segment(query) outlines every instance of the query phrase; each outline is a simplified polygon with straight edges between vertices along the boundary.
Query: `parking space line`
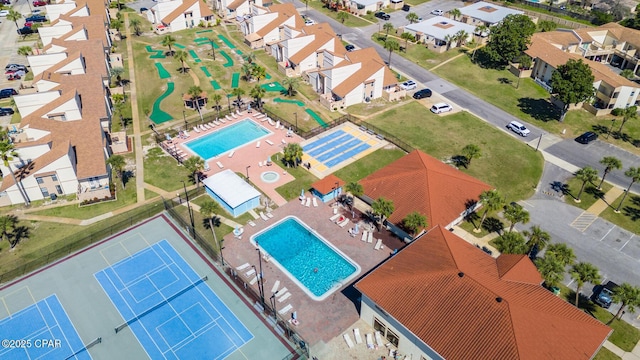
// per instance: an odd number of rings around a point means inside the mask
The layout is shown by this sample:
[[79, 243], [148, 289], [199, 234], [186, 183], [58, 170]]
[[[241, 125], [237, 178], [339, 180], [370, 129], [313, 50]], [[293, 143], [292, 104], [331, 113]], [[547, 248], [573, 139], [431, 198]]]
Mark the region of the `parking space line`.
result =
[[605, 240], [603, 239], [608, 236], [608, 235], [615, 227], [615, 225], [614, 225], [599, 241]]
[[629, 240], [628, 239], [626, 243], [625, 241], [625, 244], [617, 251], [622, 251], [623, 248], [630, 242], [634, 235], [633, 233]]
[[534, 208], [536, 206], [523, 200], [520, 201], [530, 207]]

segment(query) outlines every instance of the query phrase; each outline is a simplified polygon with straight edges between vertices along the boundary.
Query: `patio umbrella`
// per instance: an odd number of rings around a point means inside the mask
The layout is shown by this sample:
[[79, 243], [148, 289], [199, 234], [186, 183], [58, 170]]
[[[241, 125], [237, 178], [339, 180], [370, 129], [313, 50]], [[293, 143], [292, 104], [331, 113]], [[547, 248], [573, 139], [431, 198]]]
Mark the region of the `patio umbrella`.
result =
[[356, 222], [354, 229], [354, 234], [358, 234], [359, 232], [359, 226]]

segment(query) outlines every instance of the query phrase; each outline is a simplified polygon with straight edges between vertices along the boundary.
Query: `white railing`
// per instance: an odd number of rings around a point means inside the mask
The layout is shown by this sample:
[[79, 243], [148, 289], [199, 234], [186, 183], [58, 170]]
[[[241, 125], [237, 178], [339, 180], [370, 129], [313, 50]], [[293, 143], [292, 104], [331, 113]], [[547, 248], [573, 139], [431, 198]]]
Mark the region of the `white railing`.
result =
[[535, 82], [546, 90], [550, 93], [552, 92], [552, 87], [547, 84], [543, 81], [538, 78], [535, 78]]

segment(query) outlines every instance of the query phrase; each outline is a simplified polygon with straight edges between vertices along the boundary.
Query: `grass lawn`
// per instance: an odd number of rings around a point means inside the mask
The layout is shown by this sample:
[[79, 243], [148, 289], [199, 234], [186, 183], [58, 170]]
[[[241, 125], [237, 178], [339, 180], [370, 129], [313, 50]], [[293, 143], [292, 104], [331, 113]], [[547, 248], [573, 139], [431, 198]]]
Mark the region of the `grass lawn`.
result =
[[169, 156], [163, 154], [161, 150], [157, 148], [158, 151], [151, 150], [149, 154], [145, 157], [144, 168], [145, 182], [158, 187], [167, 191], [174, 191], [182, 188], [183, 186], [181, 180], [187, 180], [190, 174], [184, 167], [177, 164], [176, 160]]
[[[220, 207], [219, 215], [232, 220], [238, 223], [242, 224], [246, 224], [249, 220], [253, 220], [253, 217], [249, 213], [245, 213], [237, 217], [234, 217], [226, 211]], [[192, 200], [193, 203], [197, 205], [202, 206], [205, 202], [210, 201], [214, 201], [208, 194], [204, 194]]]
[[356, 182], [369, 175], [379, 169], [400, 158], [405, 155], [405, 152], [397, 148], [391, 149], [387, 149], [381, 148], [370, 154], [337, 171], [334, 174], [346, 182]]
[[[325, 7], [325, 4], [318, 0], [308, 0], [306, 4], [310, 7], [335, 20], [341, 22], [337, 17], [338, 12], [332, 10]], [[350, 16], [344, 21], [344, 25], [350, 27], [362, 27], [366, 26], [371, 25], [371, 22], [350, 14]], [[371, 16], [374, 20], [375, 19], [372, 14]]]
[[160, 195], [150, 190], [146, 189], [144, 189], [145, 199], [151, 199], [158, 196]]
[[594, 360], [614, 360], [621, 359], [621, 358], [606, 348], [602, 347], [598, 352], [594, 358]]
[[483, 156], [474, 160], [468, 169], [461, 170], [497, 188], [509, 202], [527, 198], [532, 195], [542, 173], [543, 163], [542, 155], [521, 142], [505, 134], [486, 123], [465, 112], [461, 112], [440, 117], [429, 112], [427, 108], [417, 101], [412, 101], [406, 105], [392, 109], [368, 120], [372, 124], [402, 139], [409, 144], [439, 159], [444, 160], [460, 154], [461, 149], [466, 145], [473, 143], [480, 147]]
[[302, 188], [307, 192], [310, 188], [312, 183], [319, 179], [301, 166], [294, 168], [288, 168], [283, 165], [282, 162], [276, 159], [277, 154], [272, 157], [272, 162], [288, 172], [295, 180], [277, 188], [276, 191], [288, 201], [299, 197]]
[[[466, 49], [455, 48], [443, 53], [437, 53], [428, 49], [425, 45], [408, 42], [395, 35], [393, 31], [388, 34], [397, 40], [401, 47], [407, 46], [406, 51], [400, 51], [392, 53], [391, 60], [391, 64], [393, 68], [393, 58], [396, 56], [402, 56], [426, 69], [430, 69], [462, 53], [466, 53]], [[385, 32], [375, 33], [371, 39], [384, 47], [384, 38]], [[382, 58], [386, 61], [388, 61], [388, 51], [387, 55]]]
[[[348, 107], [349, 114], [356, 116], [365, 118], [375, 113], [385, 110], [391, 106], [394, 106], [399, 103], [395, 102], [392, 105], [387, 101], [381, 98], [372, 100], [368, 103], [362, 103], [353, 105]], [[399, 104], [407, 103], [411, 101], [411, 97], [406, 97], [405, 99], [400, 101]]]
[[572, 177], [567, 183], [568, 194], [565, 197], [565, 202], [578, 207], [584, 210], [588, 209], [592, 205], [603, 196], [608, 191], [612, 188], [612, 185], [606, 182], [603, 185], [601, 190], [596, 189], [599, 183], [599, 179], [595, 184], [587, 183], [581, 196], [581, 200], [579, 203], [573, 200], [577, 197], [582, 185], [581, 181], [574, 177]]
[[[202, 237], [206, 239], [209, 244], [217, 251], [218, 249], [218, 244], [215, 243], [214, 238], [209, 227], [209, 223], [208, 219], [205, 219], [203, 215], [196, 211], [193, 212], [196, 230]], [[224, 236], [225, 236], [233, 231], [233, 228], [225, 224], [221, 223], [219, 227], [215, 227], [215, 232], [218, 240], [222, 240]], [[189, 222], [188, 210], [186, 206], [178, 206], [173, 209], [180, 214], [182, 218]]]
[[620, 213], [615, 213], [615, 210], [620, 203], [624, 194], [623, 194], [615, 200], [600, 215], [600, 217], [636, 234], [640, 234], [640, 196], [631, 194], [626, 198], [624, 203], [620, 209]]

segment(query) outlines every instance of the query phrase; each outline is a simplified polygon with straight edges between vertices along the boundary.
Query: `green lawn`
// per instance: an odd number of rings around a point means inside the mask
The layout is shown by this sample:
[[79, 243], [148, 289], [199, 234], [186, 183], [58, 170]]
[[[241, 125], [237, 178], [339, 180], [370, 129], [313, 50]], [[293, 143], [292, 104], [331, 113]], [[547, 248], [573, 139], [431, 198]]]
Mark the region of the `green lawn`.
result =
[[176, 160], [169, 156], [163, 154], [161, 150], [159, 155], [157, 152], [152, 150], [145, 158], [144, 165], [144, 170], [145, 182], [167, 191], [173, 191], [183, 188], [182, 180], [188, 181], [190, 173], [182, 166], [179, 166]]
[[288, 201], [299, 197], [300, 195], [301, 189], [308, 191], [313, 183], [319, 179], [301, 166], [294, 168], [288, 168], [283, 165], [281, 161], [277, 160], [276, 156], [272, 156], [272, 162], [288, 172], [295, 180], [277, 188], [276, 191]]
[[[226, 211], [220, 207], [220, 215], [241, 224], [246, 224], [249, 220], [253, 220], [253, 217], [249, 213], [245, 213], [237, 217], [234, 217]], [[205, 202], [210, 201], [214, 201], [208, 194], [204, 194], [192, 200], [193, 203], [197, 205], [202, 206]]]
[[370, 154], [335, 172], [334, 174], [346, 182], [356, 182], [362, 179], [381, 168], [398, 159], [404, 156], [405, 152], [397, 148], [391, 149], [387, 149], [381, 148]]
[[612, 185], [606, 182], [603, 185], [601, 190], [596, 189], [599, 183], [599, 179], [595, 184], [587, 183], [584, 189], [579, 203], [573, 200], [577, 197], [582, 185], [581, 181], [574, 177], [572, 177], [567, 183], [568, 194], [565, 197], [565, 202], [578, 207], [584, 210], [586, 210], [604, 195], [608, 191], [612, 188]]
[[[308, 6], [337, 21], [342, 22], [337, 17], [338, 12], [330, 9], [326, 8], [324, 3], [319, 0], [308, 0], [307, 2]], [[349, 18], [344, 21], [344, 25], [350, 27], [362, 27], [366, 26], [371, 25], [371, 22], [350, 14]], [[375, 19], [372, 15], [370, 16]]]
[[[443, 53], [437, 53], [429, 49], [423, 44], [418, 44], [406, 41], [395, 35], [393, 31], [388, 34], [393, 37], [395, 37], [401, 47], [406, 47], [406, 51], [400, 51], [392, 53], [391, 62], [393, 68], [394, 57], [399, 56], [404, 57], [428, 70], [462, 53], [466, 53], [466, 50], [457, 48], [451, 49]], [[384, 47], [384, 32], [374, 34], [371, 39]], [[388, 61], [388, 52], [386, 57], [385, 55], [383, 60]]]
[[123, 191], [119, 179], [116, 180], [117, 192], [116, 194], [117, 200], [114, 201], [102, 202], [96, 204], [90, 205], [79, 206], [76, 204], [48, 209], [31, 213], [37, 215], [51, 216], [78, 219], [89, 219], [115, 210], [128, 205], [134, 204], [137, 200], [135, 184], [135, 180], [131, 178], [127, 187]]
[[[214, 240], [213, 234], [209, 228], [209, 221], [202, 216], [199, 212], [193, 211], [196, 230], [202, 237], [206, 239], [209, 244], [217, 251], [218, 247]], [[215, 227], [215, 232], [218, 240], [222, 240], [224, 236], [225, 236], [233, 231], [233, 228], [220, 222], [220, 226]], [[182, 218], [188, 222], [189, 217], [188, 210], [186, 206], [177, 206], [173, 209], [179, 213]]]
[[615, 360], [622, 359], [606, 348], [602, 347], [599, 351], [594, 358], [594, 360]]
[[[349, 114], [359, 117], [365, 118], [375, 113], [386, 110], [389, 107], [399, 103], [394, 102], [392, 105], [387, 101], [381, 98], [372, 100], [368, 103], [362, 103], [353, 105], [348, 107]], [[407, 97], [399, 102], [401, 104], [406, 103], [411, 101], [411, 97]]]
[[366, 121], [402, 139], [409, 144], [441, 160], [447, 159], [460, 154], [461, 149], [466, 145], [472, 143], [480, 146], [482, 157], [474, 160], [468, 169], [461, 170], [497, 188], [509, 202], [528, 198], [532, 195], [542, 173], [543, 160], [541, 155], [520, 141], [504, 134], [503, 132], [465, 112], [440, 116], [432, 114], [426, 107], [416, 101], [412, 101], [406, 105], [392, 109]]
[[615, 213], [615, 209], [619, 206], [621, 200], [624, 194], [614, 200], [606, 210], [600, 214], [600, 217], [623, 228], [636, 234], [640, 234], [640, 196], [631, 194], [626, 198], [624, 203], [620, 209], [620, 213]]

